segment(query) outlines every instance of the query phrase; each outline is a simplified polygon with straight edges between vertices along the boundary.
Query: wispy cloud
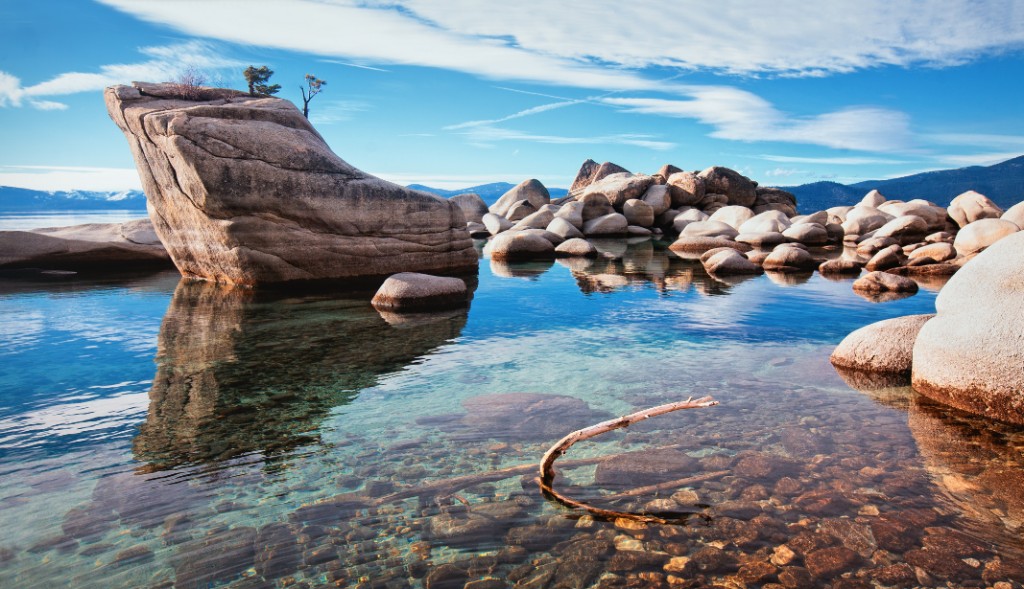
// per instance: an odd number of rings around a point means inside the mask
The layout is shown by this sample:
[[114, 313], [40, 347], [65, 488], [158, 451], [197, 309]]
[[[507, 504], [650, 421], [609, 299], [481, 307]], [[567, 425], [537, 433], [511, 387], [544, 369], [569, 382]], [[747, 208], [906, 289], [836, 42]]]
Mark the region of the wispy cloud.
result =
[[769, 177], [781, 177], [800, 176], [809, 175], [809, 172], [803, 170], [788, 168], [775, 168], [765, 172], [765, 175]]
[[470, 121], [444, 127], [445, 130], [455, 130], [493, 125], [516, 119], [534, 115], [553, 110], [575, 105], [585, 101], [577, 100], [568, 100], [560, 102], [545, 104], [525, 109], [509, 115], [495, 119]]
[[762, 160], [780, 163], [797, 163], [831, 165], [898, 165], [910, 163], [904, 160], [870, 157], [847, 156], [829, 157], [810, 157], [763, 154], [755, 157]]
[[758, 0], [733, 0], [724, 7], [718, 0], [694, 0], [683, 3], [642, 3], [630, 7], [629, 17], [609, 25], [609, 15], [622, 13], [619, 0], [589, 0], [585, 3], [532, 0], [501, 4], [464, 0], [336, 0], [331, 2], [304, 0], [137, 2], [133, 0], [100, 0], [106, 4], [146, 20], [210, 38], [303, 51], [370, 64], [422, 65], [456, 70], [497, 79], [517, 79], [595, 88], [634, 87], [640, 81], [624, 69], [667, 67], [691, 70], [705, 69], [747, 75], [821, 76], [883, 66], [927, 65], [937, 67], [961, 64], [982, 56], [1020, 48], [1024, 41], [1024, 14], [1013, 0], [995, 0], [980, 9], [974, 0], [949, 0], [939, 3], [893, 3], [887, 0], [819, 4], [812, 10], [801, 0], [783, 0], [766, 4]]
[[138, 63], [101, 65], [95, 72], [66, 72], [32, 85], [24, 86], [21, 80], [10, 74], [0, 71], [0, 107], [18, 107], [24, 103], [41, 110], [65, 110], [67, 105], [59, 102], [42, 99], [46, 97], [62, 96], [100, 90], [111, 85], [130, 82], [135, 80], [162, 81], [174, 79], [189, 67], [212, 73], [221, 69], [239, 67], [243, 63], [223, 57], [212, 44], [201, 41], [190, 41], [183, 43], [165, 46], [143, 47], [138, 50], [150, 59]]
[[741, 89], [725, 86], [686, 86], [677, 88], [688, 100], [653, 98], [603, 98], [603, 102], [637, 113], [693, 119], [713, 127], [711, 137], [748, 142], [773, 141], [819, 145], [831, 148], [886, 152], [903, 150], [911, 144], [909, 118], [904, 113], [880, 108], [866, 107], [849, 108], [808, 117], [788, 116], [763, 98]]
[[672, 149], [677, 145], [671, 142], [663, 141], [649, 135], [641, 134], [613, 134], [594, 136], [573, 136], [538, 134], [525, 132], [491, 125], [477, 125], [466, 129], [460, 132], [476, 144], [483, 146], [487, 146], [500, 141], [523, 141], [559, 145], [582, 144], [626, 145], [661, 151]]
[[314, 125], [321, 126], [329, 125], [351, 120], [355, 114], [367, 111], [371, 109], [371, 105], [365, 102], [359, 101], [341, 100], [326, 101], [316, 106], [312, 111], [310, 116], [310, 120]]
[[1012, 152], [983, 153], [979, 154], [948, 154], [936, 156], [935, 160], [943, 165], [960, 167], [973, 166], [987, 166], [996, 164], [1022, 155], [1021, 151], [1014, 151]]
[[320, 62], [333, 64], [373, 71], [386, 73], [390, 73], [390, 70], [361, 64], [345, 62], [339, 60], [329, 59], [321, 59]]
[[83, 166], [0, 166], [0, 186], [8, 186], [46, 191], [78, 190], [95, 191], [117, 191], [141, 189], [141, 182], [135, 168], [88, 167]]

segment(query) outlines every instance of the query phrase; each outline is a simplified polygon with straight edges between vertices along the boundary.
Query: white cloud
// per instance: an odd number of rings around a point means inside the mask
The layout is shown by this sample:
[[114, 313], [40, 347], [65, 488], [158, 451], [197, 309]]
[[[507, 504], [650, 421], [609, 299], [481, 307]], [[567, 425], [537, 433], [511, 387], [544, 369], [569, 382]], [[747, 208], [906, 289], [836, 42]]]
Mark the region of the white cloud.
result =
[[962, 155], [952, 154], [940, 155], [935, 157], [936, 161], [947, 166], [963, 167], [972, 166], [988, 166], [996, 164], [1018, 157], [1023, 154], [1019, 151], [1012, 152], [985, 153], [977, 154], [968, 154]]
[[100, 0], [127, 13], [193, 34], [246, 44], [252, 43], [368, 62], [442, 67], [489, 77], [611, 89], [637, 86], [638, 78], [615, 68], [641, 69], [652, 66], [712, 70], [740, 74], [825, 75], [881, 66], [949, 66], [1024, 46], [1024, 12], [1015, 0], [920, 2], [894, 3], [888, 0], [807, 4], [801, 0], [783, 0], [767, 3], [757, 0], [700, 0], [633, 3], [626, 8], [617, 0], [578, 0], [574, 1], [524, 0], [512, 3], [482, 3], [476, 0], [242, 0], [151, 2], [128, 0]]
[[972, 133], [943, 133], [923, 135], [923, 139], [927, 141], [949, 145], [972, 146], [993, 149], [1002, 149], [1024, 151], [1024, 136]]
[[772, 177], [787, 177], [801, 175], [808, 175], [809, 173], [803, 170], [788, 168], [775, 168], [766, 172], [765, 171], [765, 176]]
[[780, 163], [797, 163], [831, 165], [896, 165], [909, 163], [907, 161], [884, 158], [851, 156], [825, 157], [810, 157], [763, 154], [755, 157], [763, 160]]
[[470, 121], [444, 127], [445, 130], [454, 130], [491, 125], [496, 124], [545, 112], [586, 102], [581, 100], [564, 100], [566, 101], [545, 104], [525, 109], [509, 115], [495, 119], [485, 120]]
[[32, 106], [41, 110], [64, 110], [68, 105], [58, 102], [39, 99], [38, 97], [61, 96], [83, 92], [97, 91], [111, 85], [128, 83], [135, 80], [156, 81], [173, 80], [188, 68], [195, 68], [202, 72], [212, 72], [220, 69], [240, 67], [241, 62], [225, 58], [211, 44], [201, 41], [191, 41], [183, 43], [165, 46], [145, 47], [139, 49], [140, 53], [149, 57], [147, 61], [131, 64], [110, 64], [100, 66], [98, 72], [67, 72], [59, 74], [48, 80], [24, 87], [19, 79], [4, 72], [0, 72], [0, 106], [21, 106], [24, 98]]
[[812, 116], [796, 117], [787, 115], [759, 96], [737, 88], [724, 86], [680, 86], [675, 89], [690, 100], [653, 98], [602, 98], [603, 102], [632, 112], [682, 118], [690, 118], [714, 127], [711, 137], [748, 142], [773, 141], [819, 145], [833, 148], [887, 152], [905, 149], [911, 142], [908, 117], [902, 112], [870, 107], [854, 107]]
[[0, 185], [46, 191], [66, 191], [70, 190], [105, 191], [141, 190], [141, 183], [137, 170], [132, 168], [51, 166], [0, 166]]
[[661, 151], [668, 150], [675, 147], [675, 143], [658, 140], [649, 135], [639, 134], [614, 134], [584, 137], [537, 134], [524, 132], [486, 124], [480, 124], [459, 132], [476, 144], [484, 147], [500, 141], [524, 141], [548, 144], [568, 145], [575, 144], [605, 144], [626, 145]]

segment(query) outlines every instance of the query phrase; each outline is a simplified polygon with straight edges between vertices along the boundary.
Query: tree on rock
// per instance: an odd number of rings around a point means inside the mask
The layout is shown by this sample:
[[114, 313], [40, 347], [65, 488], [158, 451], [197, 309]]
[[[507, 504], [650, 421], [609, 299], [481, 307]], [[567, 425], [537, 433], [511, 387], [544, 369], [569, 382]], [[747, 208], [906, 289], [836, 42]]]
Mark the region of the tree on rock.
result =
[[322, 80], [311, 74], [306, 74], [305, 77], [307, 87], [300, 87], [304, 103], [303, 106], [303, 116], [308, 119], [308, 104], [315, 96], [321, 92], [323, 86], [326, 85], [326, 81]]
[[267, 83], [274, 72], [266, 66], [261, 66], [258, 68], [254, 66], [249, 66], [243, 72], [248, 85], [249, 94], [252, 96], [270, 96], [277, 93], [281, 87], [279, 84], [268, 85]]

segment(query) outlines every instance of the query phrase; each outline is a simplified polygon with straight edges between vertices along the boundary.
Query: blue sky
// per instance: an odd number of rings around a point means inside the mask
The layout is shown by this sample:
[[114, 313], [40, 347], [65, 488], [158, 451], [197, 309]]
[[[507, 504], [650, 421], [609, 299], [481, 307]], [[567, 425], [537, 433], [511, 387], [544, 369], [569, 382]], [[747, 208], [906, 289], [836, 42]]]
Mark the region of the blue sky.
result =
[[102, 88], [134, 80], [167, 81], [193, 66], [218, 85], [244, 88], [241, 72], [249, 64], [270, 66], [283, 89], [278, 96], [300, 103], [299, 87], [308, 72], [328, 81], [323, 93], [311, 102], [311, 119], [337, 154], [353, 165], [391, 181], [452, 188], [535, 177], [550, 186], [567, 187], [584, 158], [615, 162], [635, 172], [654, 173], [664, 162], [694, 170], [717, 164], [732, 167], [767, 185], [800, 184], [824, 179], [851, 182], [975, 164], [989, 165], [1024, 153], [1024, 2], [961, 0], [898, 2], [884, 0], [801, 2], [748, 0], [620, 2], [616, 0], [484, 2], [477, 0], [174, 0], [38, 0], [0, 4], [0, 185], [45, 189], [121, 190], [139, 185], [126, 141], [104, 112]]

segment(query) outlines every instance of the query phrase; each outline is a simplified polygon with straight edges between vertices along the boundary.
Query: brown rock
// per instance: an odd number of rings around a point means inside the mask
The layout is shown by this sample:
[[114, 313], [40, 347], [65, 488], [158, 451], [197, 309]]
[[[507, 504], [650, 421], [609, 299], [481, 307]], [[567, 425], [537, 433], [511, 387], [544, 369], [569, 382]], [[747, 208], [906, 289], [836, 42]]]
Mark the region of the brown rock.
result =
[[672, 207], [693, 206], [698, 204], [704, 199], [706, 192], [704, 179], [691, 172], [676, 172], [667, 178]]
[[169, 268], [173, 265], [170, 257], [153, 230], [152, 224], [147, 218], [118, 224], [92, 224], [27, 231], [0, 231], [0, 268], [38, 268], [56, 270], [93, 270], [118, 271], [149, 268]]
[[899, 317], [877, 322], [861, 328], [851, 333], [836, 347], [830, 358], [833, 365], [840, 367], [871, 372], [906, 376], [909, 381], [914, 344], [918, 333], [923, 325], [935, 315], [930, 314]]
[[449, 197], [449, 200], [455, 203], [460, 207], [467, 222], [471, 222], [482, 223], [482, 217], [489, 212], [489, 208], [482, 198], [478, 194], [472, 193], [465, 193]]
[[834, 577], [850, 569], [859, 562], [860, 558], [857, 553], [843, 546], [836, 546], [818, 550], [808, 553], [805, 557], [805, 564], [809, 573], [816, 578], [821, 579]]
[[582, 192], [587, 186], [612, 174], [619, 173], [628, 173], [628, 170], [610, 162], [605, 162], [599, 165], [594, 160], [588, 159], [581, 166], [569, 190], [569, 195], [576, 195]]
[[465, 305], [468, 301], [468, 290], [464, 281], [453, 277], [441, 277], [415, 273], [400, 273], [391, 276], [383, 283], [374, 296], [371, 303], [377, 310], [398, 311], [413, 311], [454, 308]]
[[757, 198], [757, 183], [731, 169], [717, 166], [713, 166], [702, 171], [698, 176], [704, 180], [707, 193], [723, 194], [728, 197], [727, 204], [749, 207], [753, 206]]
[[871, 294], [890, 292], [907, 293], [916, 293], [919, 287], [916, 282], [908, 278], [885, 272], [876, 271], [868, 274], [855, 281], [853, 285], [854, 291]]
[[863, 267], [862, 263], [852, 260], [843, 258], [825, 261], [818, 267], [818, 271], [823, 274], [846, 275], [859, 275]]
[[184, 276], [245, 285], [296, 280], [345, 279], [386, 276], [401, 271], [472, 271], [478, 263], [461, 208], [454, 202], [388, 183], [354, 168], [335, 155], [311, 125], [290, 101], [223, 90], [214, 99], [194, 101], [182, 100], [175, 84], [138, 84], [134, 87], [120, 86], [106, 88], [107, 112], [126, 136], [140, 173], [156, 233]]

